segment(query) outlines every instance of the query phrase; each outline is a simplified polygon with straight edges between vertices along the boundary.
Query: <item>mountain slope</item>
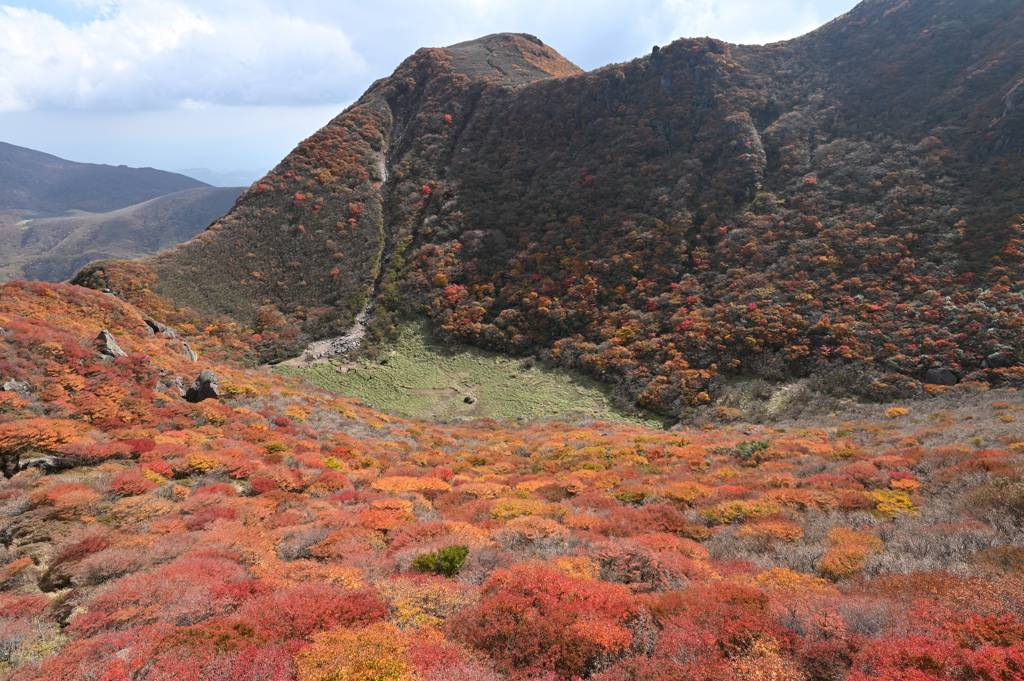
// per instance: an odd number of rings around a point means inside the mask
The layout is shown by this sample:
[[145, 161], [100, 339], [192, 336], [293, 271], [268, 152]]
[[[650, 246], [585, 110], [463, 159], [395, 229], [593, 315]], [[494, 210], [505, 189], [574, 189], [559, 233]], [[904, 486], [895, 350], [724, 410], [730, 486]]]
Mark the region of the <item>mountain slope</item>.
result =
[[176, 246], [194, 237], [231, 208], [242, 189], [203, 187], [176, 192], [119, 210], [98, 214], [79, 211], [68, 216], [28, 220], [23, 224], [6, 226], [1, 232], [0, 245], [4, 265], [0, 270], [0, 280], [19, 278], [46, 281], [60, 281], [68, 279], [80, 268], [91, 261], [112, 258], [135, 258], [150, 255]]
[[209, 187], [204, 183], [179, 174], [148, 168], [136, 168], [72, 162], [41, 152], [0, 142], [0, 209], [24, 210], [39, 214], [60, 214], [72, 209], [99, 213], [121, 209], [160, 196], [192, 188]]
[[[543, 356], [617, 383], [622, 396], [659, 411], [681, 415], [714, 399], [720, 375], [752, 374], [774, 379], [823, 371], [834, 362], [864, 364], [849, 389], [877, 399], [919, 393], [922, 378], [1020, 381], [1024, 188], [1024, 9], [1011, 0], [867, 0], [839, 19], [797, 40], [763, 46], [734, 46], [710, 39], [679, 40], [642, 58], [582, 75], [534, 39], [502, 34], [444, 50], [421, 50], [293, 153], [241, 198], [233, 211], [191, 243], [137, 267], [106, 266], [81, 273], [78, 281], [125, 291], [147, 288], [204, 312], [227, 314], [258, 329], [267, 355], [340, 331], [371, 301], [378, 335], [409, 311], [428, 313], [449, 336], [492, 349]], [[196, 282], [195, 272], [214, 263], [223, 276]]]
[[[0, 286], [0, 673], [10, 681], [91, 679], [261, 681], [501, 681], [856, 680], [1020, 679], [1024, 663], [1024, 437], [1014, 423], [1016, 392], [958, 390], [943, 400], [950, 412], [934, 415], [935, 402], [861, 406], [820, 426], [653, 430], [632, 423], [513, 423], [484, 419], [443, 425], [396, 417], [237, 363], [238, 329], [191, 323], [180, 329], [201, 359], [185, 355], [174, 329], [156, 334], [140, 310], [108, 294], [60, 284], [9, 282]], [[198, 375], [208, 390], [182, 390]]]

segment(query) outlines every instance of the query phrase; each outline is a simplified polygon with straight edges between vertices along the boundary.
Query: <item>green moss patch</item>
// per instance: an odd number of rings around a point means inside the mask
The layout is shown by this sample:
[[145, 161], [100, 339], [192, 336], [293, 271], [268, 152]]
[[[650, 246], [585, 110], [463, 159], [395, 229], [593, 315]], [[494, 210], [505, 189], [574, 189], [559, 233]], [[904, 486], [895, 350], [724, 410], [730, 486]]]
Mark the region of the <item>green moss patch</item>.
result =
[[407, 324], [395, 342], [383, 347], [375, 359], [324, 362], [308, 368], [278, 366], [273, 370], [285, 376], [303, 378], [322, 388], [353, 397], [376, 409], [425, 420], [490, 418], [536, 420], [578, 420], [589, 419], [641, 422], [657, 427], [663, 423], [647, 415], [630, 415], [612, 406], [608, 386], [570, 371], [548, 369], [528, 361], [470, 347], [448, 349], [432, 343], [425, 329], [419, 324]]

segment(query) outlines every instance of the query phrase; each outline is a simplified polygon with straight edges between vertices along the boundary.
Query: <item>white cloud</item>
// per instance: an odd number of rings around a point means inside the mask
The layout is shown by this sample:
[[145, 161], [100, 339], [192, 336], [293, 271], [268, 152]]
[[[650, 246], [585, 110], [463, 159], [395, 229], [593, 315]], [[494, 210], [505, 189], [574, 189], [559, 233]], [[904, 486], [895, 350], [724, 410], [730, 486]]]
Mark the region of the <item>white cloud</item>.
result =
[[287, 4], [270, 0], [5, 0], [11, 3], [35, 3], [48, 11], [0, 5], [0, 111], [47, 109], [155, 109], [207, 104], [224, 105], [313, 105], [354, 99], [375, 78], [387, 74], [419, 46], [441, 46], [501, 31], [532, 32], [587, 69], [645, 54], [655, 42], [665, 44], [678, 37], [708, 35], [733, 42], [764, 42], [795, 36], [852, 7], [853, 0], [450, 0], [439, 5], [421, 0], [290, 0]]
[[115, 0], [94, 3], [102, 12], [95, 20], [79, 25], [68, 25], [48, 14], [30, 9], [0, 6], [0, 112], [41, 108], [163, 108], [176, 106], [186, 101], [225, 104], [272, 104], [335, 101], [345, 96], [354, 76], [365, 70], [365, 62], [354, 50], [344, 30], [283, 12], [257, 2], [194, 3], [189, 0]]
[[764, 42], [794, 37], [850, 9], [857, 0], [447, 0], [441, 4], [417, 0], [9, 0], [0, 0], [0, 140], [76, 160], [169, 168], [206, 167], [222, 171], [273, 166], [293, 146], [335, 116], [377, 78], [388, 75], [419, 46], [443, 46], [497, 32], [533, 33], [586, 70], [631, 59], [681, 37], [711, 36], [731, 42]]
[[670, 23], [672, 37], [713, 37], [739, 44], [760, 44], [792, 38], [812, 30], [823, 23], [850, 9], [856, 4], [856, 0], [664, 0], [662, 11]]

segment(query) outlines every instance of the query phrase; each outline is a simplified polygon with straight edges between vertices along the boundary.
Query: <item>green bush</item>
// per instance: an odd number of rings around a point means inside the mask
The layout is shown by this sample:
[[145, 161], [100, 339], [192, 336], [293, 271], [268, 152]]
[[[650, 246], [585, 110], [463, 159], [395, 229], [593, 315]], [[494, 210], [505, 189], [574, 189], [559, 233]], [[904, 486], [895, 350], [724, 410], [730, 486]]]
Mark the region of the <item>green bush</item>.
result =
[[433, 552], [421, 554], [414, 559], [412, 563], [413, 568], [422, 572], [429, 572], [448, 577], [452, 577], [462, 569], [469, 551], [468, 547], [463, 545], [452, 545]]
[[741, 459], [745, 461], [752, 459], [757, 452], [768, 449], [771, 443], [767, 440], [751, 440], [737, 443], [735, 449]]

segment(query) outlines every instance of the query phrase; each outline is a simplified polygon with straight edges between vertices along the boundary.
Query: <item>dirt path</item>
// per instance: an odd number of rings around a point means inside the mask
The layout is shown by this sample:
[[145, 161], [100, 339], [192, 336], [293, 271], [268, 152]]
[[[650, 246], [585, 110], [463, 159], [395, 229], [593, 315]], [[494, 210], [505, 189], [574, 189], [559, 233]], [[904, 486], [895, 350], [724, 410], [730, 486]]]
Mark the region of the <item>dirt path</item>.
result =
[[308, 345], [300, 355], [280, 363], [286, 366], [304, 368], [328, 361], [330, 358], [345, 354], [359, 347], [365, 335], [368, 321], [377, 298], [394, 246], [388, 215], [388, 204], [393, 186], [388, 166], [388, 152], [384, 151], [378, 155], [378, 165], [382, 178], [382, 202], [384, 217], [384, 231], [378, 263], [378, 271], [374, 279], [366, 305], [356, 316], [353, 324], [344, 335], [316, 341]]

